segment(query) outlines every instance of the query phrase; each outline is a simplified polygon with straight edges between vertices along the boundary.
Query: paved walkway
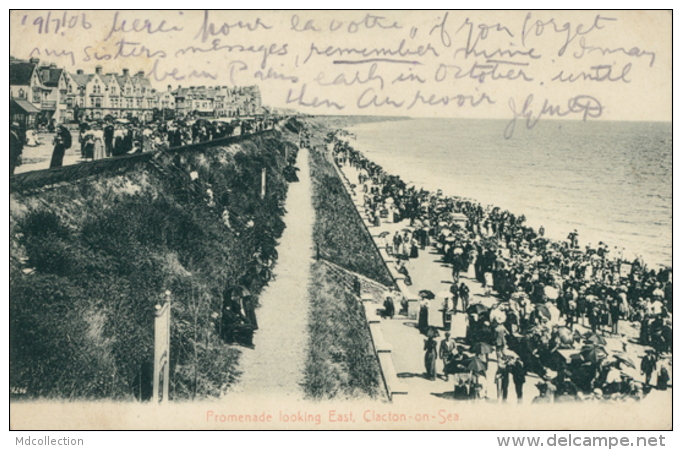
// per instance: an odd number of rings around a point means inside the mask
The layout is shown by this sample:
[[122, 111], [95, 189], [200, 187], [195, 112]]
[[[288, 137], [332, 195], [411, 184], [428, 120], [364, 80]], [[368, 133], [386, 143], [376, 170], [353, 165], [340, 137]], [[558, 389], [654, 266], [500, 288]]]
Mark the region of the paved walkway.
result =
[[[54, 133], [40, 133], [39, 138], [41, 143], [35, 147], [24, 146], [22, 153], [22, 164], [16, 168], [15, 173], [16, 174], [38, 170], [48, 169], [54, 148], [53, 139], [54, 141]], [[80, 156], [80, 146], [77, 133], [73, 133], [72, 144], [71, 148], [66, 150], [63, 160], [63, 166], [77, 164], [83, 161]]]
[[[312, 204], [308, 159], [308, 150], [301, 148], [297, 160], [300, 182], [290, 184], [285, 207], [287, 212], [284, 219], [287, 226], [280, 240], [278, 248], [279, 257], [274, 269], [274, 278], [260, 295], [261, 307], [256, 310], [259, 328], [254, 337], [255, 349], [243, 349], [240, 365], [241, 379], [234, 387], [232, 393], [251, 399], [255, 397], [283, 397], [300, 400], [303, 396], [302, 386], [308, 345], [308, 288], [312, 250], [312, 234], [315, 215]], [[227, 394], [228, 399], [234, 395]]]
[[[427, 379], [424, 364], [424, 337], [417, 328], [417, 321], [403, 316], [395, 316], [393, 320], [382, 321], [382, 332], [386, 341], [392, 345], [392, 354], [398, 376], [407, 388], [408, 396], [394, 396], [394, 402], [398, 405], [414, 405], [415, 400], [419, 398], [426, 400], [447, 399], [451, 401], [454, 389], [453, 377], [447, 382], [442, 378], [443, 368], [442, 361], [438, 360], [437, 367], [438, 378], [434, 381]], [[452, 284], [451, 268], [442, 262], [442, 255], [438, 254], [432, 246], [420, 251], [418, 258], [410, 259], [407, 266], [413, 283], [409, 290], [416, 295], [421, 289], [429, 289], [437, 295], [440, 291], [449, 290]], [[473, 276], [473, 270], [470, 275], [460, 273], [460, 283], [464, 282], [470, 287], [470, 304], [479, 302], [489, 307], [500, 301], [496, 296], [486, 296], [483, 287]], [[497, 402], [497, 391], [495, 381], [497, 366], [494, 353], [490, 355], [489, 367], [483, 383], [487, 392], [488, 401]], [[408, 219], [398, 224], [383, 220], [380, 228], [367, 224], [379, 247], [385, 244], [375, 236], [388, 231], [387, 241], [391, 239], [395, 232], [409, 225]], [[462, 342], [466, 332], [466, 323], [465, 314], [461, 312], [452, 317], [451, 336]], [[535, 384], [541, 380], [535, 374], [529, 373], [523, 391], [524, 403], [529, 403], [539, 394]], [[429, 312], [429, 324], [442, 328], [441, 300], [437, 298], [430, 301]], [[642, 346], [629, 342], [629, 354], [638, 365], [640, 356], [644, 353]], [[342, 170], [350, 182], [358, 185], [358, 171], [347, 165]], [[621, 350], [622, 339], [618, 337], [611, 338], [607, 334], [608, 350]], [[621, 321], [621, 329], [631, 340], [636, 334], [636, 330], [628, 323]], [[510, 380], [508, 402], [516, 402], [514, 387]], [[558, 310], [550, 305], [553, 317], [558, 317]], [[588, 331], [586, 327], [576, 326], [581, 333]], [[362, 195], [358, 189], [358, 196]]]

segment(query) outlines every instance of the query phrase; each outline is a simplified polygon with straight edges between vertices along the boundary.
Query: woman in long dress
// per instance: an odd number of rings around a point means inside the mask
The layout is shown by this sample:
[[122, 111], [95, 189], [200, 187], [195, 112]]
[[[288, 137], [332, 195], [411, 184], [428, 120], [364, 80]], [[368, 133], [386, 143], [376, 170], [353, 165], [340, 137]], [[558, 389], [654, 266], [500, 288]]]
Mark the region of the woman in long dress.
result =
[[96, 160], [105, 158], [104, 136], [104, 132], [99, 127], [93, 131], [94, 144], [93, 159]]
[[425, 355], [424, 360], [427, 377], [431, 380], [436, 380], [436, 373], [437, 345], [435, 340], [431, 336], [428, 339], [424, 341], [424, 345]]
[[88, 130], [83, 132], [81, 136], [81, 157], [86, 160], [93, 159], [94, 153], [94, 136], [92, 130]]
[[420, 307], [418, 319], [418, 327], [421, 333], [424, 334], [427, 332], [429, 326], [429, 322], [428, 318], [429, 314], [428, 301], [423, 297], [420, 303]]

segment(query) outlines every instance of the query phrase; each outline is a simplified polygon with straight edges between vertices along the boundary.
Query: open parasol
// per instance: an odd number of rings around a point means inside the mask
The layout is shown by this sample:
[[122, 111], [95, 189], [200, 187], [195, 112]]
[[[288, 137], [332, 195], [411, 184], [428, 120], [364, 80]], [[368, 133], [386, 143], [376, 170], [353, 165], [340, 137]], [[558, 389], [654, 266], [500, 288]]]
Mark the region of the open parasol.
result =
[[470, 372], [486, 374], [485, 373], [486, 370], [485, 363], [478, 358], [474, 357], [467, 367]]
[[496, 321], [501, 324], [505, 322], [507, 318], [506, 312], [499, 308], [498, 308], [491, 310], [489, 319], [491, 322]]
[[429, 338], [435, 338], [440, 336], [439, 332], [437, 328], [433, 326], [429, 326], [427, 330], [426, 335]]
[[540, 304], [536, 306], [536, 310], [538, 314], [543, 316], [549, 320], [553, 319], [552, 318], [551, 312], [549, 310], [546, 305]]
[[431, 300], [435, 298], [435, 294], [432, 291], [428, 290], [420, 290], [419, 292], [419, 296], [428, 300]]
[[380, 238], [384, 238], [390, 234], [388, 231], [385, 231], [381, 233], [377, 236]]
[[484, 342], [477, 342], [471, 346], [471, 351], [477, 354], [488, 354], [493, 352], [494, 351], [493, 347], [489, 344]]
[[548, 299], [552, 300], [556, 300], [558, 298], [559, 294], [559, 293], [558, 289], [553, 286], [546, 286], [544, 290], [545, 295]]
[[488, 308], [484, 305], [480, 303], [470, 305], [467, 309], [467, 313], [470, 314], [480, 314], [488, 311]]
[[607, 345], [607, 342], [604, 337], [600, 336], [601, 335], [594, 333], [590, 332], [585, 335], [585, 344], [587, 345], [591, 344], [594, 345], [603, 346]]
[[574, 333], [569, 329], [565, 327], [560, 327], [557, 331], [557, 335], [560, 340], [563, 344], [570, 345], [574, 344]]
[[631, 358], [626, 355], [626, 354], [618, 352], [614, 352], [611, 356], [626, 366], [631, 367], [629, 368], [635, 369], [636, 367], [635, 363], [633, 362]]
[[586, 346], [580, 351], [580, 355], [583, 360], [589, 362], [596, 364], [599, 361], [606, 358], [608, 355], [608, 353], [603, 346]]

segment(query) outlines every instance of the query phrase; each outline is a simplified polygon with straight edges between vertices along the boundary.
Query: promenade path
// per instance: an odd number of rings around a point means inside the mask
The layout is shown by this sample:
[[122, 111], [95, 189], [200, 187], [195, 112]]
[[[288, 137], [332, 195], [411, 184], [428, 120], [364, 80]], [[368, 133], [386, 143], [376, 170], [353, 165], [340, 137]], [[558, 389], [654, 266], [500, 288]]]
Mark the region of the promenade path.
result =
[[313, 242], [312, 237], [315, 214], [313, 208], [307, 149], [300, 148], [297, 160], [299, 183], [290, 183], [285, 207], [287, 212], [284, 218], [286, 225], [278, 246], [279, 257], [274, 269], [274, 278], [260, 295], [260, 307], [256, 311], [259, 327], [254, 336], [255, 349], [243, 349], [240, 364], [241, 377], [231, 392], [226, 395], [226, 399], [242, 395], [246, 399], [257, 397], [297, 399], [303, 399], [302, 385], [308, 345], [308, 289]]
[[[397, 315], [391, 320], [383, 320], [381, 327], [384, 338], [392, 347], [392, 354], [397, 374], [406, 387], [408, 394], [404, 396], [396, 395], [392, 401], [398, 405], [413, 405], [418, 398], [431, 402], [435, 399], [442, 399], [452, 403], [454, 387], [453, 376], [446, 382], [443, 377], [443, 365], [440, 359], [437, 363], [438, 378], [434, 381], [427, 379], [424, 362], [424, 337], [417, 328], [417, 318], [409, 318]], [[437, 298], [429, 302], [429, 324], [441, 328], [443, 324], [439, 292], [449, 290], [452, 284], [452, 272], [450, 267], [442, 262], [442, 256], [437, 253], [432, 246], [420, 251], [418, 258], [411, 258], [407, 265], [413, 284], [408, 288], [415, 296], [421, 289], [428, 289], [436, 294]], [[474, 278], [472, 269], [471, 274], [460, 273], [460, 282], [466, 283], [470, 289], [470, 304], [478, 302], [490, 307], [500, 301], [495, 295], [486, 296], [483, 286]], [[389, 232], [386, 240], [390, 241], [395, 232], [409, 226], [409, 220], [393, 223], [384, 219], [379, 227], [373, 226], [363, 217], [378, 246], [385, 246], [384, 240], [377, 237], [383, 232]], [[496, 356], [494, 352], [490, 356], [486, 378], [482, 380], [489, 402], [497, 402], [497, 390], [495, 382], [495, 374], [497, 370]], [[621, 331], [628, 340], [628, 352], [637, 365], [644, 352], [644, 348], [633, 342], [637, 332], [630, 323], [620, 321]], [[539, 394], [535, 384], [542, 381], [536, 374], [528, 373], [523, 392], [523, 403], [528, 404]], [[460, 311], [452, 320], [451, 335], [459, 343], [463, 342], [466, 331], [466, 315]], [[623, 338], [606, 335], [607, 350], [621, 350]], [[358, 171], [348, 165], [340, 168], [351, 183], [358, 185]], [[517, 402], [513, 384], [510, 379], [508, 402], [513, 403]], [[548, 305], [554, 318], [558, 318], [558, 310], [549, 303]], [[353, 201], [362, 200], [362, 194], [358, 188]], [[587, 332], [587, 328], [577, 325], [577, 329], [582, 333]], [[441, 329], [441, 336], [436, 339], [439, 343], [445, 332]], [[637, 370], [636, 379], [643, 381]]]

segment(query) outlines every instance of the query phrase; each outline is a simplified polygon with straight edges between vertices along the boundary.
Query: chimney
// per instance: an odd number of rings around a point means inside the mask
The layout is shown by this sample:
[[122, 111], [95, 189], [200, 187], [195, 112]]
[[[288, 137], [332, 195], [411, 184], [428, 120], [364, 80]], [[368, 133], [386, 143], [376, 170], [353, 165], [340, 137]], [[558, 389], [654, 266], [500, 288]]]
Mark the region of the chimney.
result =
[[141, 70], [139, 71], [138, 71], [136, 75], [142, 77], [144, 76], [144, 72], [145, 71]]
[[77, 75], [83, 75], [84, 73], [83, 69], [77, 69], [77, 72], [76, 70]]
[[129, 72], [129, 70], [127, 68], [123, 68], [122, 71], [123, 76], [128, 76]]
[[49, 68], [52, 69], [56, 69], [57, 67], [56, 63], [51, 63], [50, 65], [49, 63]]
[[103, 66], [99, 65], [97, 67], [96, 65], [95, 71], [97, 75], [102, 75], [102, 67]]
[[30, 58], [29, 61], [29, 63], [34, 64], [39, 64], [40, 60], [39, 58]]
[[167, 87], [167, 90], [170, 91], [171, 91], [171, 87], [170, 83]]

